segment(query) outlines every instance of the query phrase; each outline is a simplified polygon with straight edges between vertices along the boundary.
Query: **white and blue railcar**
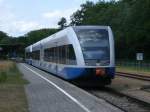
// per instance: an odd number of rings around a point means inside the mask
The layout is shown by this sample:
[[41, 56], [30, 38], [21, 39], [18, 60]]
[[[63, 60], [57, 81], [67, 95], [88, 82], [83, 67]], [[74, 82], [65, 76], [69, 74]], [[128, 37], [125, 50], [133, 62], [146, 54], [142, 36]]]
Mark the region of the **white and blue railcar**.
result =
[[[73, 26], [65, 29], [34, 44], [30, 46], [25, 49], [26, 53], [26, 59], [28, 63], [41, 69], [45, 70], [54, 74], [67, 80], [71, 80], [83, 78], [86, 79], [94, 79], [102, 81], [104, 83], [108, 84], [110, 83], [112, 78], [114, 78], [115, 72], [114, 46], [114, 41], [112, 31], [110, 27], [108, 26]], [[31, 62], [31, 58], [32, 56], [32, 60]]]

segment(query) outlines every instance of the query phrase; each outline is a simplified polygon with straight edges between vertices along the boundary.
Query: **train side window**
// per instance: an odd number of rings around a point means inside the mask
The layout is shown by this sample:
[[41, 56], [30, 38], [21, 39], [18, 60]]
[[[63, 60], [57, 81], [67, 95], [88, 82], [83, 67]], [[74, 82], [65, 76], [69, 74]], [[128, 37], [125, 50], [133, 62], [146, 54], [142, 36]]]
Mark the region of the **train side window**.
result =
[[58, 51], [57, 47], [54, 47], [54, 57], [53, 58], [55, 63], [57, 63], [58, 57], [58, 53], [57, 49]]
[[32, 54], [32, 59], [36, 60], [40, 60], [40, 50], [36, 50], [38, 51], [33, 51]]
[[49, 49], [45, 49], [44, 52], [44, 61], [46, 61], [51, 62], [53, 57], [53, 49], [51, 48], [47, 48]]
[[62, 49], [63, 51], [63, 46], [60, 46], [59, 49], [59, 53], [58, 51], [59, 55], [59, 61], [58, 62], [62, 64], [63, 64], [63, 54]]
[[66, 60], [65, 51], [65, 46], [59, 46], [57, 50], [59, 51], [57, 51], [59, 59], [58, 57], [58, 63], [62, 64], [66, 64]]
[[62, 45], [64, 46], [59, 46], [51, 48], [45, 49], [44, 52], [44, 61], [52, 62], [60, 64], [62, 64], [75, 65], [76, 63], [76, 59], [74, 50], [72, 45]]
[[75, 60], [76, 59], [74, 50], [72, 45], [69, 45], [69, 59], [71, 60]]
[[30, 52], [26, 52], [25, 57], [26, 55], [26, 59], [30, 59], [32, 57], [32, 53]]
[[67, 64], [72, 65], [76, 65], [77, 63], [76, 62], [76, 58], [73, 46], [71, 45], [67, 45], [67, 50], [66, 48], [67, 52], [66, 50], [67, 57], [67, 61], [68, 59]]
[[49, 54], [48, 56], [50, 63], [52, 61], [53, 53], [53, 49], [51, 47], [49, 50]]
[[44, 61], [48, 61], [49, 59], [48, 60], [49, 56], [49, 49], [45, 49], [44, 52]]

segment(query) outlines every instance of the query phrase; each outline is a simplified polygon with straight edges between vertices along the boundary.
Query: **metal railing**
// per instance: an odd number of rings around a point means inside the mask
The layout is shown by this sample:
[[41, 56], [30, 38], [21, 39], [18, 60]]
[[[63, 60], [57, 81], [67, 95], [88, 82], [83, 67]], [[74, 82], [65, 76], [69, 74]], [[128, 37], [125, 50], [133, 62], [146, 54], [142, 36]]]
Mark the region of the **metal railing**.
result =
[[116, 66], [119, 67], [123, 67], [133, 69], [138, 71], [142, 71], [140, 70], [145, 71], [149, 71], [150, 73], [150, 61], [136, 61], [128, 60], [124, 60], [122, 61], [116, 61]]

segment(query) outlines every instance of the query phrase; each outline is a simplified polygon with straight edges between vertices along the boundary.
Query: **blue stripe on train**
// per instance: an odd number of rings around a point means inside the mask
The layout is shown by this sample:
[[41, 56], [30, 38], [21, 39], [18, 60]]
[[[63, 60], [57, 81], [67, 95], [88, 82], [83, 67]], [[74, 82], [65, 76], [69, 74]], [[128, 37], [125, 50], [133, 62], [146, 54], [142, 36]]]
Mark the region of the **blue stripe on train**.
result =
[[[84, 76], [89, 75], [93, 75], [96, 73], [90, 71], [96, 71], [94, 70], [95, 68], [93, 70], [86, 68], [75, 68], [67, 67], [65, 68], [61, 71], [57, 73], [57, 75], [66, 79], [73, 79]], [[106, 70], [106, 74], [112, 78], [115, 76], [115, 67], [110, 67], [112, 68], [108, 68], [104, 69]]]
[[87, 74], [87, 72], [85, 68], [65, 68], [66, 73], [67, 75], [67, 79], [74, 79], [82, 76]]
[[[59, 68], [58, 66], [58, 70], [56, 66], [52, 69], [50, 68], [52, 67], [44, 67], [43, 65], [43, 68], [40, 64], [39, 66], [35, 65], [35, 63], [34, 63], [30, 60], [26, 60], [28, 64], [32, 64], [37, 67], [43, 69], [56, 75], [68, 80], [74, 79], [85, 76], [95, 76], [95, 69], [97, 68], [82, 68], [66, 67], [62, 67], [60, 71]], [[105, 68], [106, 72], [106, 75], [110, 77], [110, 78], [114, 78], [115, 74], [115, 67], [107, 67], [109, 68]]]
[[114, 78], [115, 74], [115, 67], [111, 67], [104, 69], [106, 70], [106, 74], [111, 77]]

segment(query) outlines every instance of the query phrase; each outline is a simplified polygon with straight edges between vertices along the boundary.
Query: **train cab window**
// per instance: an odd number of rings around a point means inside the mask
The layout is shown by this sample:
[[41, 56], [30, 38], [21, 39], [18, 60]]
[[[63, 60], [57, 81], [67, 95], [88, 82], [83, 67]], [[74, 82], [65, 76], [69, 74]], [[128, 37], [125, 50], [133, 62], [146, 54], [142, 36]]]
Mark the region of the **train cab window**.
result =
[[75, 29], [75, 31], [79, 40], [79, 44], [80, 43], [83, 54], [86, 64], [87, 65], [96, 65], [98, 63], [100, 65], [105, 65], [103, 66], [109, 65], [110, 59], [110, 52], [109, 37], [108, 30], [106, 29]]

